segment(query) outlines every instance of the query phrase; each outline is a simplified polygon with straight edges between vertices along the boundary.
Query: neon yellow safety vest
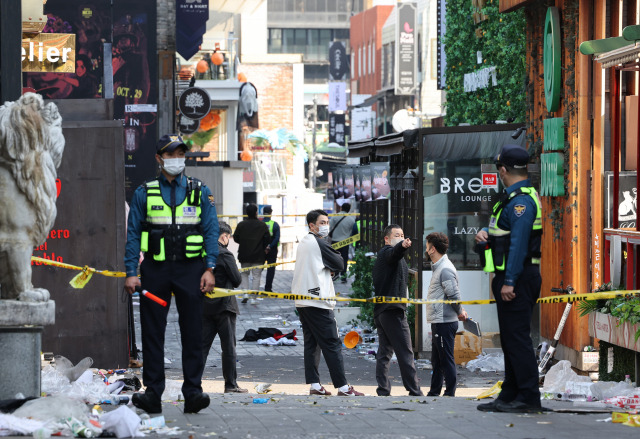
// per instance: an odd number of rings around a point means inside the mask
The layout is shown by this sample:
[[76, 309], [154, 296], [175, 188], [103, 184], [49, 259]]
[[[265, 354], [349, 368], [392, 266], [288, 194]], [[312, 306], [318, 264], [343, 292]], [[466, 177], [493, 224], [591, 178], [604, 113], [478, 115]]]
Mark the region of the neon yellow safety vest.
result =
[[507, 200], [499, 202], [494, 205], [488, 231], [489, 237], [489, 243], [484, 250], [484, 263], [483, 270], [487, 272], [504, 271], [506, 267], [506, 262], [510, 241], [510, 230], [499, 229], [498, 222], [504, 207], [515, 197], [523, 194], [532, 198], [536, 205], [536, 217], [533, 224], [529, 242], [529, 255], [532, 264], [540, 265], [540, 237], [542, 233], [542, 214], [539, 196], [536, 190], [532, 187], [523, 187], [511, 192]]
[[[265, 221], [265, 224], [267, 224], [269, 229], [270, 236], [273, 238], [273, 228], [275, 223], [276, 222], [271, 219], [269, 221]], [[277, 246], [280, 246], [280, 242], [279, 240]]]
[[[356, 220], [356, 225], [358, 233], [359, 235], [360, 233], [361, 222], [359, 219], [357, 222]], [[356, 247], [356, 242], [355, 242], [351, 245], [354, 247]]]
[[[198, 180], [189, 178], [187, 193], [184, 201], [173, 209], [162, 199], [159, 181], [155, 180], [145, 184], [147, 195], [146, 209], [147, 213], [146, 220], [141, 236], [141, 251], [151, 254], [156, 261], [164, 261], [168, 259], [196, 258], [204, 256], [204, 239], [200, 230], [201, 216], [200, 196], [202, 183]], [[170, 251], [166, 251], [169, 243]]]

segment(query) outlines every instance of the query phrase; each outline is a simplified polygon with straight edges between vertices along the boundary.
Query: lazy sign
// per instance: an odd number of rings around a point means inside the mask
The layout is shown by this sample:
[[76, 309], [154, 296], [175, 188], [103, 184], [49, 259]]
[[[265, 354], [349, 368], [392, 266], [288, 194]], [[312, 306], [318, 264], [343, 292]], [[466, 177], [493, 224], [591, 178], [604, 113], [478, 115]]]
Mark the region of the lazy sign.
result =
[[497, 189], [498, 185], [498, 178], [497, 173], [482, 173], [482, 187], [483, 189], [487, 189], [492, 188]]

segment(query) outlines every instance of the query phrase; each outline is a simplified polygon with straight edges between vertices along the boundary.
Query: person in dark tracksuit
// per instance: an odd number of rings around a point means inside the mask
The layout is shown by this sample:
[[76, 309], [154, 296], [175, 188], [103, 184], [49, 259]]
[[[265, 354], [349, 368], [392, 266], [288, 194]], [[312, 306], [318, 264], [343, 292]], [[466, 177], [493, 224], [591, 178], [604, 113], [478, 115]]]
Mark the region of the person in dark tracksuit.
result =
[[[454, 353], [455, 336], [458, 328], [458, 321], [465, 321], [468, 315], [459, 304], [430, 303], [426, 305], [426, 318], [432, 329], [432, 355], [431, 359], [433, 370], [430, 389], [426, 396], [440, 396], [442, 390], [443, 382], [446, 382], [444, 396], [455, 396], [457, 380]], [[457, 271], [446, 254], [449, 244], [448, 237], [442, 233], [435, 232], [429, 234], [426, 238], [425, 252], [427, 258], [431, 259], [432, 275], [427, 294], [427, 300], [432, 301], [452, 300], [461, 300]]]
[[[240, 313], [235, 295], [227, 297], [213, 298], [205, 297], [203, 311], [203, 367], [205, 366], [206, 360], [216, 335], [219, 335], [222, 352], [222, 370], [225, 384], [224, 393], [247, 393], [247, 389], [239, 388], [237, 382], [236, 357], [236, 317]], [[220, 235], [218, 239], [219, 252], [214, 273], [218, 287], [230, 289], [238, 287], [241, 283], [241, 276], [234, 255], [227, 249], [232, 233], [231, 227], [227, 223], [219, 221]]]
[[[389, 396], [391, 391], [391, 384], [388, 377], [391, 358], [394, 352], [397, 357], [403, 383], [406, 390], [413, 396], [422, 396], [418, 381], [410, 332], [406, 312], [407, 305], [403, 303], [381, 303], [374, 306], [374, 321], [378, 332], [379, 346], [376, 358], [376, 377], [378, 385], [376, 393], [380, 396]], [[378, 252], [376, 261], [372, 272], [375, 295], [380, 296], [408, 298], [408, 267], [404, 257], [406, 252], [411, 246], [411, 240], [404, 237], [403, 230], [399, 225], [391, 224], [385, 228], [384, 233], [385, 246]]]
[[[333, 249], [326, 239], [329, 232], [329, 219], [327, 213], [321, 210], [311, 210], [306, 217], [309, 233], [301, 239], [298, 245], [291, 290], [291, 294], [310, 297], [310, 299], [295, 300], [295, 305], [302, 325], [304, 341], [304, 362], [306, 383], [310, 385], [310, 395], [332, 395], [321, 384], [318, 370], [321, 354], [325, 359], [334, 386], [338, 391], [338, 396], [363, 396], [347, 382], [342, 355], [342, 342], [339, 337], [333, 309], [335, 305], [335, 290], [331, 275], [343, 268], [343, 259], [337, 251]], [[311, 297], [317, 298], [323, 300], [312, 300]]]
[[[278, 223], [273, 220], [271, 216], [272, 212], [272, 207], [268, 205], [264, 207], [263, 212], [264, 216], [263, 220], [268, 227], [271, 238], [271, 241], [265, 250], [266, 254], [266, 264], [271, 264], [276, 262], [280, 243], [280, 227]], [[265, 291], [272, 292], [273, 280], [275, 275], [276, 267], [268, 267], [267, 270], [265, 285]]]
[[[125, 288], [131, 295], [138, 288], [143, 288], [170, 303], [173, 293], [178, 311], [182, 348], [182, 363], [184, 379], [182, 391], [185, 398], [184, 413], [196, 413], [209, 405], [209, 396], [202, 391], [202, 308], [204, 293], [212, 290], [215, 285], [214, 270], [218, 253], [218, 224], [214, 199], [209, 189], [198, 180], [184, 175], [186, 146], [180, 137], [175, 135], [163, 135], [159, 141], [155, 158], [161, 169], [161, 175], [155, 180], [146, 183], [137, 188], [132, 198], [128, 220], [125, 260], [126, 273]], [[143, 297], [140, 301], [140, 315], [144, 361], [143, 378], [146, 392], [133, 394], [132, 404], [150, 413], [162, 412], [161, 397], [165, 387], [164, 358], [165, 333], [169, 306], [164, 307]], [[136, 275], [141, 251], [145, 254], [140, 269], [141, 279]]]
[[476, 249], [480, 254], [485, 271], [496, 273], [492, 282], [492, 290], [496, 301], [501, 343], [504, 354], [505, 376], [500, 394], [494, 402], [477, 405], [478, 410], [522, 413], [542, 411], [538, 382], [539, 378], [535, 354], [530, 334], [533, 309], [540, 294], [541, 283], [540, 268], [542, 223], [539, 197], [528, 178], [527, 167], [529, 155], [525, 149], [517, 145], [505, 145], [495, 160], [500, 179], [506, 188], [502, 198], [493, 208], [489, 226], [476, 234]]

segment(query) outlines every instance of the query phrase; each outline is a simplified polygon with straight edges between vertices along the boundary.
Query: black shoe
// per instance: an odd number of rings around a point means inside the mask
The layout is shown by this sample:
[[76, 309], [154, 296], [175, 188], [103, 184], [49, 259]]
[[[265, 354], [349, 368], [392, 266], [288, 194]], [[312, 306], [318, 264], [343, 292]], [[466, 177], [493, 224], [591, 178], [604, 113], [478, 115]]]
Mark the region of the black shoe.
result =
[[539, 413], [547, 410], [539, 405], [532, 405], [519, 401], [513, 401], [507, 403], [496, 399], [496, 407], [497, 411], [507, 413]]
[[209, 406], [210, 402], [209, 394], [204, 393], [200, 393], [191, 396], [185, 400], [184, 413], [197, 413], [201, 410]]
[[487, 412], [494, 412], [498, 411], [497, 406], [498, 402], [502, 402], [497, 399], [489, 403], [485, 403], [477, 405], [477, 410]]
[[134, 393], [132, 397], [132, 404], [136, 407], [145, 411], [150, 414], [156, 414], [162, 412], [162, 407], [161, 400], [153, 392], [148, 390], [146, 393]]
[[431, 397], [438, 397], [441, 395], [438, 393], [428, 392], [426, 396]]
[[249, 299], [247, 298], [243, 298], [241, 302], [241, 303], [245, 304], [247, 303]]

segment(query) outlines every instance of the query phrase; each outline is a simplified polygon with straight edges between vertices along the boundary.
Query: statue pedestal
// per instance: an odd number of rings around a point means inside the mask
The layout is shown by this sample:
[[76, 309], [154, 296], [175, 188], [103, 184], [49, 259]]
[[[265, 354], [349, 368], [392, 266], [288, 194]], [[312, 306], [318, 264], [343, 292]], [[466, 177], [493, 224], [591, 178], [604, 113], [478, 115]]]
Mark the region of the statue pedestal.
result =
[[6, 300], [0, 300], [0, 353], [0, 384], [0, 400], [15, 398], [17, 393], [21, 393], [26, 397], [40, 397], [41, 389], [41, 337], [44, 325], [52, 325], [55, 321], [55, 303], [51, 301], [39, 303], [29, 303]]

